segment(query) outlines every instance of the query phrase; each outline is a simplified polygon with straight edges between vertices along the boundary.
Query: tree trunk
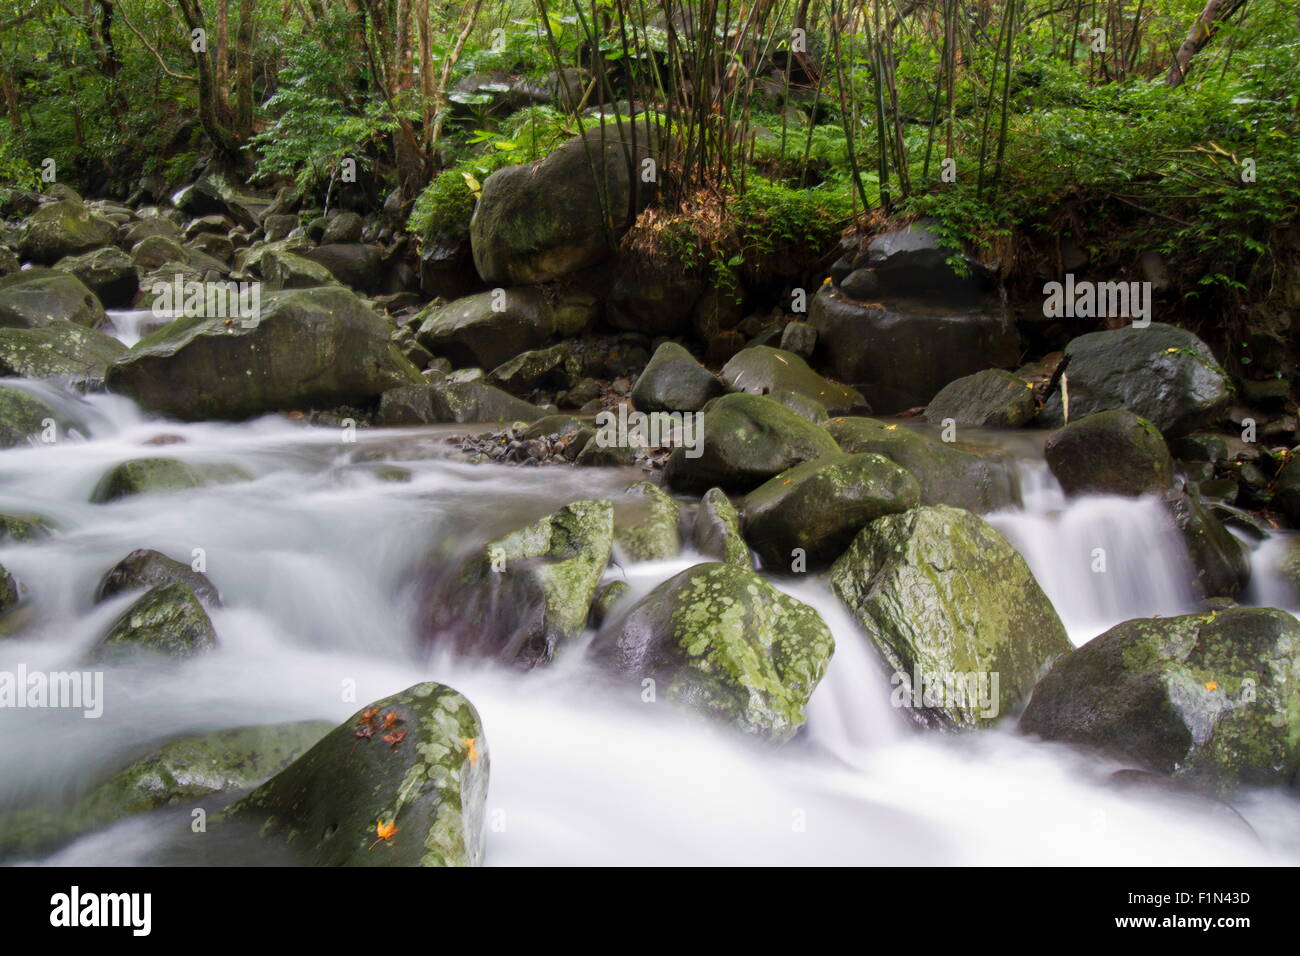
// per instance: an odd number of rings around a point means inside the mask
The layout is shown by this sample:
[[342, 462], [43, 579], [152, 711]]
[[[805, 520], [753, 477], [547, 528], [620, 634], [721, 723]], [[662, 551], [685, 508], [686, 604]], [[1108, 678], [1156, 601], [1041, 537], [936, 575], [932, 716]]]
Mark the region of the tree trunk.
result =
[[1207, 45], [1223, 23], [1229, 19], [1246, 5], [1247, 0], [1209, 0], [1176, 53], [1166, 77], [1166, 84], [1171, 87], [1177, 87], [1184, 81], [1189, 64], [1194, 55]]

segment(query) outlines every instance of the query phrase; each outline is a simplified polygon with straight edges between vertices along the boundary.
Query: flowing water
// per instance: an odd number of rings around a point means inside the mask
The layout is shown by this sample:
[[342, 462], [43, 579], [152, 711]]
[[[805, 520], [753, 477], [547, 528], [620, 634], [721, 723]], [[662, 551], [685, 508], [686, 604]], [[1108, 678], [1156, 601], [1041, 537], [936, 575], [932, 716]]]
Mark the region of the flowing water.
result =
[[[306, 427], [276, 416], [240, 425], [152, 421], [121, 397], [73, 394], [24, 382], [81, 425], [56, 443], [5, 451], [0, 458], [0, 513], [43, 513], [59, 530], [40, 542], [0, 547], [0, 560], [26, 587], [34, 616], [20, 636], [0, 640], [0, 669], [72, 670], [132, 598], [128, 594], [95, 606], [91, 597], [102, 574], [131, 550], [148, 546], [188, 562], [199, 548], [225, 605], [211, 614], [222, 645], [212, 653], [178, 665], [131, 663], [106, 670], [104, 716], [94, 720], [66, 710], [0, 710], [0, 808], [68, 799], [132, 757], [169, 738], [233, 726], [307, 718], [341, 721], [365, 703], [430, 678], [456, 686], [479, 708], [492, 758], [487, 855], [488, 864], [856, 863], [861, 864], [1244, 864], [1300, 862], [1300, 804], [1278, 793], [1248, 793], [1235, 804], [1245, 820], [1117, 792], [1105, 784], [1112, 765], [1002, 730], [962, 737], [916, 732], [889, 703], [890, 684], [874, 651], [819, 578], [777, 584], [821, 611], [838, 644], [826, 677], [809, 703], [807, 732], [780, 751], [753, 743], [606, 684], [585, 665], [580, 649], [529, 675], [437, 657], [420, 639], [415, 582], [424, 568], [579, 497], [617, 496], [634, 475], [610, 470], [467, 465], [446, 460], [445, 429], [358, 432], [350, 443], [338, 429]], [[1185, 556], [1154, 502], [1101, 498], [1066, 503], [1039, 462], [1025, 465], [1025, 507], [991, 518], [1026, 557], [1078, 644], [1125, 617], [1190, 609]], [[194, 462], [237, 462], [253, 480], [95, 505], [88, 501], [101, 475], [117, 461], [159, 454]], [[82, 837], [39, 861], [72, 865], [133, 864], [176, 859], [170, 842], [181, 811], [161, 811]], [[677, 561], [610, 568], [641, 594], [696, 559], [686, 554]], [[211, 849], [188, 862], [233, 862], [215, 828]], [[1270, 578], [1260, 586], [1274, 602], [1289, 599]], [[1107, 553], [1107, 571], [1092, 570], [1096, 547]]]

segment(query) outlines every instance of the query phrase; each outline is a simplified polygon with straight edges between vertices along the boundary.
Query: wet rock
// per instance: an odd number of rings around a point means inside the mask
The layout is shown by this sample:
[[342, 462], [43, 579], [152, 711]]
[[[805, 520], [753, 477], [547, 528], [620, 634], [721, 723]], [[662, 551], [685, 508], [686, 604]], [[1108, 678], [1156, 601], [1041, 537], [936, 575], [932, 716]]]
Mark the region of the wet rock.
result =
[[323, 243], [352, 243], [360, 241], [365, 222], [360, 215], [354, 212], [343, 211], [336, 214], [329, 219], [322, 236]]
[[1067, 495], [1112, 494], [1132, 496], [1163, 492], [1169, 488], [1173, 474], [1173, 462], [1162, 436], [1154, 424], [1128, 411], [1118, 409], [1098, 413], [1073, 421], [1048, 439], [1045, 448], [1046, 461]]
[[[1021, 556], [990, 525], [968, 511], [935, 505], [884, 517], [867, 526], [831, 568], [831, 586], [894, 672], [895, 701], [908, 705], [908, 715], [919, 723], [942, 727], [981, 727], [1017, 710], [1028, 697], [1041, 671], [1055, 656], [1068, 653], [1071, 646], [1062, 623]], [[939, 695], [915, 708], [913, 695], [922, 685], [943, 686], [950, 682], [965, 693]]]
[[1221, 790], [1240, 784], [1293, 784], [1300, 761], [1300, 714], [1295, 705], [1295, 688], [1300, 680], [1300, 624], [1288, 613], [1272, 608], [1239, 607], [1214, 613], [1125, 621], [1058, 660], [1036, 688], [1019, 726], [1024, 732], [1092, 748], [1146, 770], [1199, 780]]
[[486, 378], [488, 384], [496, 386], [516, 395], [525, 395], [538, 387], [567, 388], [575, 382], [580, 373], [581, 365], [566, 343], [539, 350], [525, 352], [496, 367]]
[[993, 428], [1020, 428], [1034, 419], [1035, 405], [1032, 387], [1018, 376], [1001, 370], [989, 369], [955, 380], [947, 385], [930, 401], [925, 412], [926, 421], [938, 424], [950, 419], [957, 425]]
[[[221, 823], [249, 823], [264, 842], [287, 848], [305, 866], [476, 866], [482, 864], [490, 759], [481, 719], [471, 703], [454, 689], [429, 681], [373, 703], [330, 732], [292, 764], [227, 810]], [[397, 743], [384, 739], [401, 735]]]
[[554, 333], [554, 315], [540, 291], [530, 288], [486, 291], [439, 306], [432, 306], [421, 314], [417, 339], [436, 355], [445, 355], [456, 365], [493, 369], [524, 352], [544, 346]]
[[788, 570], [798, 551], [804, 560], [801, 570], [819, 570], [837, 559], [864, 526], [885, 515], [899, 513], [918, 506], [921, 491], [915, 477], [885, 456], [869, 454], [830, 456], [799, 465], [773, 477], [746, 497], [743, 507], [745, 536], [763, 561], [764, 567], [779, 571]]
[[24, 515], [0, 514], [0, 543], [21, 542], [29, 542], [39, 540], [48, 536], [51, 532], [51, 526], [44, 518], [34, 515]]
[[620, 512], [615, 525], [615, 543], [621, 556], [628, 561], [656, 561], [676, 557], [681, 549], [680, 524], [681, 508], [678, 502], [652, 482], [640, 481], [627, 488], [626, 495], [637, 500], [634, 507]]
[[151, 334], [118, 359], [108, 370], [107, 388], [128, 396], [149, 410], [185, 420], [238, 419], [268, 412], [365, 404], [390, 388], [420, 380], [419, 373], [392, 344], [387, 325], [366, 303], [347, 289], [331, 286], [271, 293], [263, 297], [260, 320], [254, 323], [218, 318], [179, 318]]
[[640, 694], [645, 678], [655, 681], [657, 695], [731, 724], [750, 734], [782, 742], [792, 736], [804, 722], [803, 709], [825, 670], [835, 646], [832, 634], [813, 609], [785, 595], [751, 571], [730, 564], [706, 562], [687, 569], [662, 584], [598, 634], [589, 651], [597, 662], [633, 683]]
[[350, 288], [372, 293], [384, 290], [384, 250], [377, 245], [357, 243], [331, 243], [304, 250], [300, 255], [325, 267], [334, 278]]
[[637, 409], [644, 412], [672, 411], [695, 411], [701, 409], [709, 400], [722, 394], [723, 386], [715, 376], [701, 365], [685, 348], [674, 342], [664, 342], [656, 350], [651, 360], [637, 380], [630, 393]]
[[1194, 493], [1183, 490], [1166, 491], [1163, 497], [1175, 525], [1182, 536], [1195, 572], [1195, 584], [1202, 597], [1236, 597], [1243, 591], [1250, 578], [1251, 566], [1248, 550], [1200, 500]]
[[703, 436], [698, 446], [698, 457], [689, 457], [685, 447], [675, 448], [665, 468], [665, 483], [676, 490], [700, 492], [715, 486], [731, 490], [748, 491], [774, 475], [795, 465], [838, 452], [836, 442], [826, 430], [809, 422], [770, 398], [735, 392], [710, 401], [704, 408]]
[[100, 301], [103, 305], [112, 308], [125, 308], [131, 305], [139, 286], [139, 280], [135, 265], [130, 256], [118, 248], [109, 246], [77, 256], [66, 257], [58, 261], [56, 268], [76, 276]]
[[1065, 387], [1058, 387], [1047, 399], [1037, 421], [1047, 427], [1060, 427], [1065, 421], [1063, 394], [1068, 391], [1071, 422], [1100, 411], [1123, 408], [1152, 422], [1167, 437], [1178, 437], [1215, 422], [1227, 409], [1232, 396], [1228, 380], [1208, 346], [1189, 331], [1160, 323], [1141, 328], [1133, 326], [1091, 333], [1073, 339], [1066, 347]]
[[862, 395], [855, 390], [829, 381], [811, 369], [803, 359], [794, 353], [766, 346], [752, 346], [742, 350], [722, 368], [721, 376], [733, 390], [762, 395], [782, 392], [795, 394], [818, 404], [830, 414], [847, 414], [871, 410]]
[[827, 427], [843, 451], [850, 454], [871, 453], [883, 455], [909, 471], [918, 480], [921, 505], [947, 504], [980, 514], [1019, 503], [1018, 477], [1014, 465], [996, 450], [968, 444], [947, 443], [933, 440], [901, 426], [868, 418], [849, 417], [832, 419]]
[[739, 514], [725, 493], [720, 488], [711, 488], [702, 498], [696, 514], [693, 530], [693, 544], [703, 556], [750, 570], [755, 569], [750, 549], [742, 534]]
[[93, 327], [106, 323], [107, 317], [102, 306], [91, 290], [72, 274], [60, 270], [33, 268], [0, 278], [0, 327], [26, 329], [41, 327], [55, 321], [66, 321], [85, 327]]
[[185, 659], [210, 650], [217, 645], [217, 636], [210, 619], [198, 597], [190, 587], [179, 581], [154, 586], [132, 604], [112, 626], [106, 636], [90, 653], [93, 662], [115, 661], [140, 651], [177, 659]]
[[148, 549], [137, 549], [129, 554], [108, 571], [97, 587], [94, 598], [97, 603], [123, 592], [177, 582], [185, 584], [205, 604], [220, 606], [220, 594], [206, 574], [193, 570], [191, 566], [175, 560], [157, 551]]
[[298, 253], [283, 249], [265, 251], [259, 260], [261, 273], [265, 280], [269, 289], [293, 289], [332, 285], [337, 282], [330, 270], [324, 266]]
[[532, 422], [544, 417], [545, 411], [489, 385], [476, 381], [459, 383], [448, 382], [408, 385], [384, 392], [376, 422], [386, 426], [440, 423]]
[[630, 587], [625, 580], [612, 580], [601, 586], [592, 604], [589, 616], [589, 625], [594, 628], [599, 628], [612, 614], [617, 606], [630, 591]]
[[780, 342], [780, 349], [797, 355], [806, 360], [811, 359], [815, 351], [817, 332], [815, 328], [804, 322], [795, 321], [787, 324], [783, 329]]
[[51, 265], [67, 256], [73, 256], [113, 244], [117, 238], [117, 225], [76, 200], [64, 200], [45, 204], [37, 209], [26, 222], [21, 235], [19, 252], [23, 259], [42, 265]]
[[0, 387], [0, 449], [27, 444], [32, 437], [43, 433], [47, 422], [53, 422], [57, 425], [66, 426], [67, 421], [45, 402], [26, 392], [15, 388]]
[[20, 586], [8, 570], [0, 564], [0, 614], [4, 614], [20, 603], [21, 596]]
[[437, 643], [474, 656], [486, 656], [527, 668], [546, 662], [582, 633], [595, 592], [610, 558], [613, 544], [613, 507], [608, 500], [578, 501], [488, 544], [434, 584], [429, 625]]
[[251, 480], [251, 476], [240, 467], [226, 464], [192, 464], [169, 458], [142, 458], [122, 462], [107, 472], [98, 484], [91, 497], [92, 502], [103, 503], [134, 495], [183, 490], [200, 487], [213, 483], [227, 483]]
[[64, 320], [56, 320], [35, 328], [0, 328], [0, 376], [35, 378], [65, 377], [77, 382], [102, 383], [106, 375], [108, 366], [127, 350], [118, 340], [99, 332]]
[[272, 199], [239, 184], [222, 172], [211, 170], [206, 172], [194, 183], [177, 192], [173, 198], [173, 204], [182, 211], [194, 216], [222, 215], [227, 217], [239, 225], [251, 231], [259, 227], [261, 218], [271, 205]]
[[[876, 275], [883, 293], [893, 296], [923, 296], [931, 298], [962, 301], [977, 297], [988, 285], [988, 274], [977, 261], [944, 244], [929, 221], [919, 221], [875, 236], [868, 244], [865, 263]], [[958, 274], [948, 262], [954, 258], [964, 258], [966, 275]]]

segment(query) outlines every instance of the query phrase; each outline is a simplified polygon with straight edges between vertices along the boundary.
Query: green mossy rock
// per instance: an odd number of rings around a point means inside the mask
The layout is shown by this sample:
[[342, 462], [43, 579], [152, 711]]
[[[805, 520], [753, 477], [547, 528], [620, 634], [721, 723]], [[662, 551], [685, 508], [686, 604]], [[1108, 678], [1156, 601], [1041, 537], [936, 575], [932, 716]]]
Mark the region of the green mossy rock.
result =
[[922, 505], [946, 504], [978, 513], [985, 513], [1019, 503], [1019, 483], [1015, 466], [996, 450], [968, 444], [952, 444], [933, 440], [903, 427], [868, 418], [853, 417], [832, 419], [827, 427], [843, 451], [850, 454], [871, 453], [883, 455], [907, 470], [916, 478], [920, 488]]
[[689, 568], [660, 585], [594, 638], [590, 651], [598, 662], [630, 680], [654, 679], [658, 695], [734, 725], [748, 733], [779, 741], [790, 738], [804, 722], [803, 708], [824, 673], [834, 649], [834, 637], [814, 609], [779, 592], [752, 571], [724, 563], [705, 563]]
[[1131, 496], [1162, 493], [1169, 488], [1173, 475], [1173, 462], [1163, 437], [1153, 424], [1126, 410], [1118, 409], [1098, 413], [1073, 421], [1049, 438], [1045, 446], [1045, 456], [1051, 471], [1068, 495], [1111, 494]]
[[612, 551], [614, 530], [613, 507], [609, 500], [577, 501], [523, 528], [490, 542], [434, 585], [430, 608], [430, 630], [438, 644], [449, 644], [462, 653], [493, 657], [525, 668], [547, 662], [582, 632], [588, 618], [590, 607]]
[[[305, 866], [476, 866], [482, 863], [485, 839], [485, 815], [490, 759], [479, 715], [468, 700], [450, 687], [427, 681], [372, 704], [329, 733], [291, 765], [228, 809], [221, 825], [232, 822], [256, 825], [263, 840], [286, 846]], [[357, 731], [372, 726], [364, 715], [373, 711], [380, 715], [396, 714], [395, 733], [406, 732], [402, 742], [391, 745], [377, 729], [370, 738], [359, 738]], [[397, 827], [388, 840], [378, 839], [380, 823]]]
[[1203, 504], [1195, 493], [1184, 490], [1173, 490], [1165, 493], [1163, 497], [1174, 523], [1184, 540], [1196, 577], [1195, 583], [1202, 597], [1237, 597], [1244, 589], [1251, 575], [1251, 562], [1248, 548]]
[[615, 525], [614, 539], [620, 556], [630, 561], [647, 561], [664, 560], [678, 556], [681, 549], [680, 525], [681, 508], [678, 502], [651, 481], [640, 481], [627, 488], [626, 497], [638, 499], [633, 506], [621, 510]]
[[838, 446], [827, 430], [812, 423], [770, 398], [735, 392], [710, 401], [703, 409], [704, 418], [699, 457], [689, 458], [684, 447], [674, 449], [664, 470], [664, 483], [675, 490], [700, 493], [715, 486], [728, 490], [748, 491], [775, 475], [795, 465], [838, 453]]
[[184, 420], [239, 419], [269, 412], [366, 404], [390, 388], [422, 381], [420, 374], [392, 343], [387, 323], [354, 293], [336, 285], [271, 293], [262, 300], [260, 321], [247, 328], [241, 321], [218, 318], [180, 318], [155, 331], [121, 356], [107, 371], [107, 388], [132, 398], [148, 410]]
[[66, 377], [79, 382], [102, 383], [106, 375], [108, 366], [127, 350], [121, 342], [102, 333], [64, 320], [56, 320], [35, 328], [0, 328], [0, 375], [30, 378]]
[[137, 549], [129, 554], [110, 569], [101, 580], [96, 590], [94, 599], [96, 603], [123, 592], [150, 588], [160, 585], [179, 582], [188, 586], [201, 601], [210, 605], [220, 606], [220, 594], [206, 574], [194, 570], [191, 566], [175, 560], [160, 552], [148, 549]]
[[328, 268], [321, 264], [287, 249], [268, 249], [259, 257], [260, 269], [269, 289], [294, 289], [334, 285], [338, 282]]
[[443, 305], [432, 305], [416, 317], [418, 342], [434, 354], [450, 359], [456, 367], [473, 367], [494, 369], [521, 354], [544, 346], [556, 332], [553, 310], [540, 290], [532, 287], [492, 290], [465, 297]]
[[[1072, 340], [1065, 349], [1070, 422], [1101, 411], [1124, 408], [1152, 422], [1166, 437], [1177, 437], [1215, 422], [1231, 402], [1230, 382], [1207, 345], [1190, 331], [1160, 323], [1153, 323], [1144, 329], [1132, 326], [1082, 335]], [[1038, 424], [1055, 428], [1066, 424], [1060, 387], [1049, 396], [1038, 418]]]
[[547, 415], [544, 410], [480, 381], [456, 383], [444, 382], [406, 385], [384, 392], [375, 422], [383, 426], [443, 423], [494, 423], [535, 422]]
[[633, 386], [630, 395], [638, 411], [646, 412], [698, 411], [712, 398], [722, 395], [724, 389], [722, 383], [678, 343], [669, 341], [660, 345]]
[[824, 408], [828, 414], [850, 414], [870, 411], [870, 407], [860, 393], [853, 389], [830, 381], [811, 369], [803, 358], [792, 352], [763, 345], [744, 348], [728, 361], [721, 371], [721, 376], [733, 390], [763, 395], [785, 392], [800, 396]]
[[205, 609], [193, 590], [184, 583], [175, 582], [154, 586], [128, 608], [113, 625], [104, 639], [90, 654], [95, 662], [116, 660], [133, 653], [143, 651], [178, 659], [188, 658], [214, 648], [217, 643], [216, 633]]
[[112, 308], [126, 308], [131, 305], [139, 287], [139, 277], [132, 258], [114, 245], [77, 256], [71, 256], [60, 259], [55, 268], [74, 275], [93, 293], [104, 306]]
[[743, 506], [745, 537], [758, 553], [765, 567], [781, 572], [790, 567], [794, 549], [803, 550], [807, 571], [829, 566], [847, 547], [861, 528], [878, 518], [908, 510], [918, 505], [921, 491], [915, 477], [885, 456], [867, 453], [829, 457], [799, 465], [774, 477], [747, 496]]
[[546, 349], [527, 351], [494, 368], [486, 377], [487, 383], [515, 395], [526, 395], [540, 387], [567, 388], [572, 386], [581, 375], [581, 364], [567, 342]]
[[52, 529], [48, 522], [43, 517], [32, 515], [8, 515], [0, 514], [0, 543], [36, 541], [48, 536]]
[[1062, 658], [1040, 682], [1019, 724], [1022, 731], [1049, 739], [1087, 746], [1144, 769], [1191, 778], [1225, 790], [1237, 785], [1296, 784], [1300, 762], [1300, 624], [1287, 612], [1270, 608], [1236, 607], [1217, 612], [1161, 619], [1139, 619], [1123, 622]]
[[0, 448], [8, 448], [26, 444], [30, 438], [43, 432], [46, 421], [52, 419], [60, 426], [66, 427], [67, 423], [54, 409], [43, 401], [22, 390], [0, 386]]
[[934, 505], [884, 517], [867, 526], [830, 570], [833, 590], [863, 628], [889, 668], [911, 688], [916, 671], [928, 682], [970, 675], [997, 676], [997, 713], [987, 713], [972, 699], [937, 701], [937, 706], [909, 709], [909, 716], [921, 724], [944, 727], [981, 727], [1021, 707], [1043, 668], [1055, 657], [1072, 649], [1062, 623], [1021, 556], [984, 520], [964, 510]]
[[103, 306], [90, 289], [72, 274], [54, 269], [34, 268], [0, 278], [0, 328], [33, 329], [58, 321], [64, 321], [88, 328], [98, 326], [107, 321]]
[[50, 265], [67, 256], [72, 256], [113, 244], [118, 236], [117, 226], [110, 220], [97, 214], [79, 201], [65, 200], [46, 204], [38, 208], [25, 223], [20, 240], [20, 254], [23, 259], [43, 265]]
[[0, 615], [8, 611], [20, 602], [21, 594], [20, 586], [4, 566], [0, 564]]
[[742, 534], [739, 514], [725, 492], [718, 488], [712, 488], [702, 497], [696, 516], [693, 531], [693, 542], [696, 549], [704, 556], [749, 570], [755, 569], [751, 551]]
[[118, 465], [105, 474], [92, 494], [91, 501], [98, 503], [105, 503], [133, 495], [184, 490], [214, 483], [226, 483], [250, 480], [251, 476], [238, 466], [219, 464], [195, 465], [169, 458], [131, 459]]
[[0, 817], [0, 856], [38, 852], [134, 815], [165, 807], [195, 802], [216, 794], [234, 793], [257, 786], [307, 750], [333, 727], [325, 721], [303, 721], [290, 723], [234, 728], [165, 743], [96, 785], [82, 797], [64, 807], [32, 806]]
[[957, 379], [944, 387], [927, 405], [924, 418], [931, 423], [940, 424], [950, 419], [957, 425], [1006, 429], [1022, 427], [1033, 420], [1036, 410], [1032, 386], [1014, 374], [1002, 370], [990, 369]]

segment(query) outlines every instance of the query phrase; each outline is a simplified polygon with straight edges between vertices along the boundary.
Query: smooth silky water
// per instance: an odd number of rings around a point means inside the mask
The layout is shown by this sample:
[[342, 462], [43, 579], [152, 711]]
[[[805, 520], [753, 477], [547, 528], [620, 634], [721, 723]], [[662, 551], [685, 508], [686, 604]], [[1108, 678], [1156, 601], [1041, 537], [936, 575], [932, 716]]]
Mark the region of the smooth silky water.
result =
[[[311, 427], [276, 417], [240, 424], [153, 421], [120, 396], [76, 396], [46, 384], [20, 382], [82, 425], [56, 443], [0, 452], [0, 512], [45, 514], [59, 530], [44, 541], [0, 547], [0, 561], [26, 586], [34, 617], [20, 636], [0, 640], [0, 669], [74, 670], [133, 596], [92, 603], [100, 576], [134, 548], [154, 548], [187, 563], [199, 547], [225, 606], [212, 612], [220, 648], [182, 664], [132, 663], [106, 670], [104, 716], [95, 720], [67, 710], [0, 710], [0, 807], [67, 800], [154, 744], [227, 727], [310, 718], [341, 722], [365, 704], [423, 680], [439, 680], [463, 691], [480, 711], [491, 756], [488, 864], [1300, 864], [1300, 802], [1277, 792], [1247, 793], [1234, 802], [1245, 821], [1114, 790], [1105, 781], [1117, 765], [1021, 737], [1009, 718], [999, 730], [958, 736], [918, 732], [890, 704], [890, 680], [874, 651], [819, 577], [773, 582], [818, 609], [836, 637], [836, 653], [808, 708], [807, 731], [781, 750], [764, 746], [640, 697], [640, 685], [614, 684], [586, 667], [581, 641], [552, 665], [527, 674], [438, 655], [419, 624], [420, 579], [427, 568], [579, 497], [617, 496], [637, 473], [615, 470], [468, 465], [447, 460], [446, 428], [359, 431], [349, 443], [339, 428]], [[1128, 617], [1192, 610], [1186, 556], [1155, 501], [1100, 498], [1068, 502], [1032, 453], [1024, 466], [1025, 507], [991, 516], [990, 521], [1021, 550], [1078, 644]], [[186, 809], [128, 819], [31, 862], [71, 865], [258, 862], [217, 827], [191, 837]], [[155, 455], [242, 465], [253, 481], [90, 504], [98, 478], [118, 461]], [[639, 595], [700, 558], [689, 553], [674, 561], [610, 567]], [[1256, 553], [1255, 599], [1277, 603], [1291, 598], [1266, 571], [1267, 542]], [[1107, 573], [1091, 570], [1096, 547], [1107, 551]]]

